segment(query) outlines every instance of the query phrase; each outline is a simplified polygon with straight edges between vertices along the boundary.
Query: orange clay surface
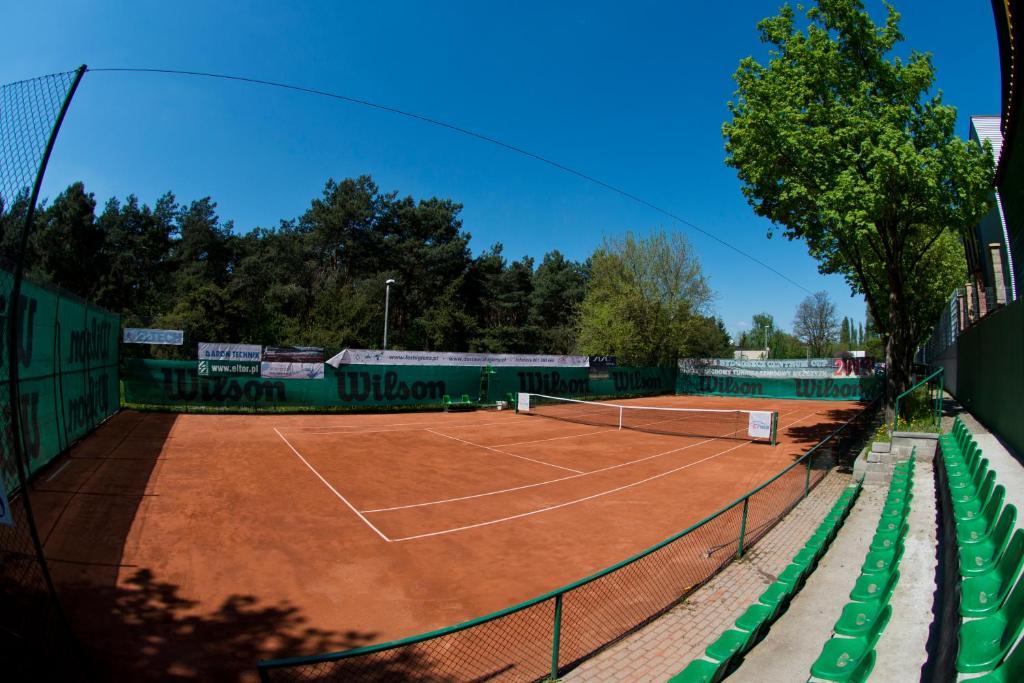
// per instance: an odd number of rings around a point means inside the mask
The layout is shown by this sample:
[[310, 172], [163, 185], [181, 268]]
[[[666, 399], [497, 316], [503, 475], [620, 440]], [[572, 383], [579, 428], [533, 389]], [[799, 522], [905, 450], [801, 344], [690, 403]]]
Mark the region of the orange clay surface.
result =
[[196, 415], [120, 412], [38, 478], [31, 496], [50, 566], [68, 617], [103, 679], [250, 680], [258, 659], [312, 654], [400, 638], [487, 614], [579, 579], [631, 555], [700, 520], [776, 474], [859, 410], [855, 403], [665, 396], [633, 400], [638, 405], [778, 410], [780, 446], [734, 440], [671, 436], [590, 426], [503, 411], [353, 415]]

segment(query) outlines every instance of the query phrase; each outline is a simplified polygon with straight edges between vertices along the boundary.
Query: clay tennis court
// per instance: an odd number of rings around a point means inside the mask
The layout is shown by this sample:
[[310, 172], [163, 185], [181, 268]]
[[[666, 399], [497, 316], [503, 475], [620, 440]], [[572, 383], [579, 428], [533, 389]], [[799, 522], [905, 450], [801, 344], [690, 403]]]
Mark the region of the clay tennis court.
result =
[[[313, 654], [400, 638], [484, 615], [572, 582], [627, 557], [696, 522], [776, 474], [861, 408], [857, 403], [662, 396], [619, 403], [656, 406], [775, 410], [780, 414], [778, 446], [731, 438], [686, 437], [580, 424], [505, 411], [352, 415], [194, 415], [120, 412], [38, 478], [32, 498], [52, 572], [72, 625], [109, 679], [253, 679], [257, 659]], [[752, 529], [760, 523], [752, 509]]]

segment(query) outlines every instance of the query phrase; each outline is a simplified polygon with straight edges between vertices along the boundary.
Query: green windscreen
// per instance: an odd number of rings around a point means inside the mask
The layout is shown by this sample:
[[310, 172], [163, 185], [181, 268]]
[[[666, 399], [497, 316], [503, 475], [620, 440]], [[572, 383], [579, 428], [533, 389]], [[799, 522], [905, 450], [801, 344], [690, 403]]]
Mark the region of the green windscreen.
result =
[[[8, 433], [11, 412], [8, 405], [9, 368], [7, 338], [13, 324], [17, 333], [18, 390], [21, 405], [22, 429], [30, 476], [50, 462], [70, 444], [88, 433], [118, 409], [118, 351], [119, 317], [59, 290], [23, 281], [18, 303], [11, 301], [13, 277], [8, 269], [0, 269], [0, 315], [3, 337], [0, 347], [0, 382], [4, 384], [2, 392], [4, 433]], [[9, 443], [5, 441], [2, 473], [3, 483], [9, 493], [17, 487], [18, 478]]]

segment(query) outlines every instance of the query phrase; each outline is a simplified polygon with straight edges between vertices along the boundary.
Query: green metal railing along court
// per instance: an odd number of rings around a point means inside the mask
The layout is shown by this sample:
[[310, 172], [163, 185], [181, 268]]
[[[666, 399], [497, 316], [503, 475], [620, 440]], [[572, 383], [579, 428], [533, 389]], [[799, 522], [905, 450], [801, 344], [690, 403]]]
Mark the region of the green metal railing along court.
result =
[[531, 681], [554, 677], [676, 605], [735, 558], [741, 556], [820, 482], [837, 462], [851, 460], [871, 428], [879, 404], [876, 400], [767, 482], [690, 527], [637, 554], [581, 580], [525, 602], [461, 624], [391, 642], [329, 654], [259, 662], [261, 681], [500, 680]]

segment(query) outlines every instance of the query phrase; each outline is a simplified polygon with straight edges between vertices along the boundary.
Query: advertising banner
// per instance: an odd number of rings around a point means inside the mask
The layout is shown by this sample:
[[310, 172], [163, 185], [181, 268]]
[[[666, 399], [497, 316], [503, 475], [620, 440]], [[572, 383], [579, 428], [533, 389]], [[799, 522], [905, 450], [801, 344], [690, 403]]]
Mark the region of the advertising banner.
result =
[[173, 345], [183, 345], [183, 330], [177, 330], [155, 329], [137, 328], [125, 328], [123, 331], [123, 343], [148, 344]]
[[336, 368], [343, 365], [395, 365], [440, 366], [545, 367], [587, 368], [589, 364], [588, 356], [529, 355], [531, 354], [499, 354], [455, 352], [395, 351], [356, 349], [345, 349], [326, 362]]
[[280, 347], [266, 346], [263, 350], [262, 361], [290, 363], [324, 363], [324, 349], [319, 347]]
[[694, 394], [767, 398], [845, 400], [869, 400], [875, 398], [884, 388], [884, 376], [811, 378], [805, 377], [780, 378], [760, 376], [729, 376], [699, 375], [680, 373], [677, 378], [676, 394]]
[[197, 364], [197, 373], [200, 377], [239, 376], [259, 376], [261, 372], [261, 363], [253, 361], [240, 361], [236, 362], [228, 361], [218, 361], [200, 360]]
[[277, 379], [325, 379], [324, 363], [308, 363], [263, 361], [260, 365], [260, 376], [264, 378]]
[[202, 342], [198, 344], [197, 358], [200, 360], [221, 361], [240, 361], [257, 362], [261, 360], [262, 352], [262, 347], [258, 345], [238, 344], [229, 344]]
[[875, 368], [871, 358], [863, 357], [853, 357], [851, 353], [848, 357], [834, 358], [772, 360], [738, 359], [679, 359], [678, 364], [680, 373], [710, 376], [744, 376], [786, 378], [802, 377], [813, 378], [842, 377], [860, 377], [873, 375]]
[[772, 412], [768, 411], [751, 411], [748, 416], [748, 435], [752, 438], [759, 438], [770, 439], [772, 435]]

